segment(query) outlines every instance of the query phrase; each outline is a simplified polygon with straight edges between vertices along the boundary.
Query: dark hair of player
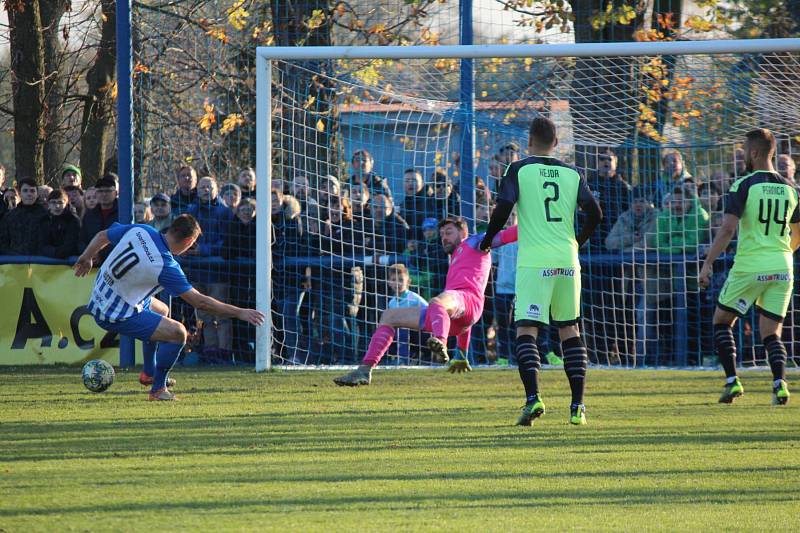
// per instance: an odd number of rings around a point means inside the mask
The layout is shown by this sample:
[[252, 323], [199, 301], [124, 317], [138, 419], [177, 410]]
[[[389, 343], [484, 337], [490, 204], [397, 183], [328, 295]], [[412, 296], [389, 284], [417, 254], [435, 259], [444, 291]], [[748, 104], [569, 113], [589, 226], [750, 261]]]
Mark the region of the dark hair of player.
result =
[[68, 203], [68, 198], [66, 192], [60, 189], [56, 189], [49, 193], [47, 200], [62, 200]]
[[468, 231], [468, 227], [466, 221], [461, 217], [448, 217], [438, 222], [438, 229], [442, 229], [445, 225], [451, 224], [458, 228], [459, 230], [464, 231]]
[[548, 147], [553, 146], [557, 138], [555, 125], [549, 118], [539, 116], [535, 118], [531, 123], [529, 133], [532, 144], [543, 147]]
[[96, 189], [105, 188], [116, 188], [116, 182], [111, 178], [106, 177], [102, 177], [96, 181], [94, 186]]
[[745, 137], [751, 148], [756, 150], [760, 156], [770, 158], [776, 149], [776, 140], [773, 134], [770, 130], [763, 128], [758, 128], [747, 133]]
[[24, 178], [20, 180], [19, 180], [17, 184], [17, 189], [21, 191], [22, 187], [25, 186], [36, 188], [38, 188], [38, 186], [36, 182], [33, 178]]
[[170, 226], [168, 232], [178, 239], [183, 240], [190, 238], [199, 236], [202, 232], [199, 224], [194, 217], [188, 214], [182, 214], [175, 219]]

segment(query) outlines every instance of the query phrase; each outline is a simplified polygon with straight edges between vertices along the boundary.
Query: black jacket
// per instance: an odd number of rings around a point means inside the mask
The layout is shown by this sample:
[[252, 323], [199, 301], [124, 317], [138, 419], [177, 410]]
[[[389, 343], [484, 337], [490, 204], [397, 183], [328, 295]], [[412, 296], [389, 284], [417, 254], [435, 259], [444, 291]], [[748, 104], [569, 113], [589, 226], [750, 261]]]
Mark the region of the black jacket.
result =
[[189, 195], [185, 195], [179, 190], [170, 196], [171, 211], [173, 216], [176, 217], [186, 212], [189, 208], [189, 206], [197, 202], [197, 192], [196, 188], [191, 191]]
[[447, 198], [443, 199], [434, 199], [433, 202], [435, 214], [433, 216], [439, 220], [440, 220], [449, 216], [461, 216], [461, 201], [460, 194], [454, 190], [453, 190]]
[[318, 240], [314, 249], [310, 249], [310, 243], [303, 229], [300, 216], [289, 220], [281, 217], [278, 222], [272, 225], [273, 235], [272, 251], [273, 271], [273, 291], [277, 297], [288, 294], [294, 295], [301, 290], [301, 284], [305, 275], [305, 266], [289, 266], [284, 264], [284, 258], [319, 256]]
[[[596, 173], [586, 182], [602, 210], [603, 219], [589, 239], [589, 248], [591, 253], [603, 253], [605, 249], [605, 241], [619, 215], [627, 210], [630, 206], [631, 187], [619, 174], [611, 178], [601, 178]], [[578, 219], [583, 223], [586, 215], [582, 212]]]
[[423, 187], [423, 189], [412, 196], [406, 196], [402, 206], [402, 216], [410, 226], [411, 232], [411, 238], [420, 241], [424, 240], [422, 225], [425, 218], [437, 218], [433, 208], [433, 197], [427, 194], [427, 187]]
[[78, 254], [78, 244], [81, 226], [80, 221], [76, 215], [68, 208], [60, 215], [55, 217], [50, 216], [47, 238], [45, 243], [41, 250], [40, 254], [44, 256], [63, 259]]
[[0, 252], [4, 255], [38, 255], [46, 241], [49, 224], [49, 213], [45, 208], [37, 203], [29, 206], [20, 203], [16, 208], [7, 212], [0, 222]]
[[365, 241], [366, 254], [402, 254], [405, 250], [411, 234], [410, 229], [407, 223], [395, 210], [390, 215], [382, 220], [381, 223], [375, 223], [374, 219], [368, 221], [366, 230]]
[[[115, 200], [112, 210], [106, 218], [103, 217], [100, 203], [92, 209], [85, 212], [80, 232], [79, 241], [79, 252], [82, 253], [86, 248], [94, 236], [101, 231], [108, 229], [114, 222], [118, 221], [118, 201]], [[103, 262], [114, 247], [108, 246], [98, 255]]]
[[256, 222], [255, 217], [250, 223], [245, 224], [236, 217], [231, 223], [227, 232], [222, 251], [222, 256], [227, 259], [246, 258], [255, 258], [256, 252]]
[[363, 176], [360, 181], [354, 174], [350, 179], [350, 184], [352, 185], [360, 182], [366, 185], [372, 195], [382, 192], [390, 196], [392, 195], [390, 187], [387, 179], [372, 173], [370, 173]]

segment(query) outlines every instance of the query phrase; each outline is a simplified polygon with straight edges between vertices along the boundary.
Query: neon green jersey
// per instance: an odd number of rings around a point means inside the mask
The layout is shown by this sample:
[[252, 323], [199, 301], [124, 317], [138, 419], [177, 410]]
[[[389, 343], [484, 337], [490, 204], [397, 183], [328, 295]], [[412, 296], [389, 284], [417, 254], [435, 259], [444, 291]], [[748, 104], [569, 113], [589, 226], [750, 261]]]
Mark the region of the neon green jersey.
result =
[[576, 168], [553, 157], [532, 156], [508, 165], [497, 198], [517, 204], [519, 233], [519, 247], [517, 265], [525, 267], [579, 267], [578, 250], [574, 221], [576, 208], [596, 202], [584, 178]]
[[792, 184], [777, 173], [764, 171], [757, 171], [740, 178], [731, 186], [727, 197], [725, 213], [739, 217], [738, 243], [734, 261], [737, 270], [743, 272], [792, 271], [793, 265], [790, 231], [788, 224], [800, 222], [800, 212], [798, 208], [798, 193]]

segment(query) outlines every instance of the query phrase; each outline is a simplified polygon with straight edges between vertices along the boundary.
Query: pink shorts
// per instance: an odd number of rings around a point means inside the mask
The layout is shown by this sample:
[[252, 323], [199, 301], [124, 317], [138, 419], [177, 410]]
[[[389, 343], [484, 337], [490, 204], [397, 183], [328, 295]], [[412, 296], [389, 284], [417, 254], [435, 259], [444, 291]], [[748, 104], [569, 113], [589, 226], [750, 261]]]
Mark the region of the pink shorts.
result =
[[[451, 320], [449, 336], [458, 336], [471, 328], [480, 318], [482, 314], [484, 302], [483, 295], [477, 296], [470, 292], [462, 290], [446, 290], [444, 292], [454, 299], [457, 304], [455, 312], [450, 315]], [[420, 317], [420, 327], [422, 331], [431, 332], [432, 330], [431, 320], [426, 308], [422, 313]]]

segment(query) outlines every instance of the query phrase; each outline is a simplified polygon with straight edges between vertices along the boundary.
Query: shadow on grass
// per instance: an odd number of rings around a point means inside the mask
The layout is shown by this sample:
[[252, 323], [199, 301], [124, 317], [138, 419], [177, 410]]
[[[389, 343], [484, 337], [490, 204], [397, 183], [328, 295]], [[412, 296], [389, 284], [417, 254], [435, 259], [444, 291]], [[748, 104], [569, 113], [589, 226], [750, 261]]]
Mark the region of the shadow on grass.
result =
[[[326, 497], [316, 494], [305, 498], [283, 497], [276, 493], [267, 498], [236, 499], [223, 497], [218, 501], [163, 501], [155, 503], [137, 502], [114, 503], [104, 502], [102, 506], [103, 513], [138, 513], [191, 511], [243, 512], [247, 508], [278, 509], [282, 512], [342, 512], [347, 513], [364, 510], [430, 509], [433, 502], [440, 508], [451, 510], [472, 510], [533, 508], [603, 506], [614, 505], [637, 506], [693, 505], [718, 505], [768, 501], [772, 504], [795, 501], [793, 495], [781, 489], [750, 489], [742, 488], [709, 490], [706, 486], [695, 490], [655, 487], [651, 489], [590, 491], [571, 490], [521, 494], [515, 491], [493, 490], [486, 494], [471, 494], [464, 496], [435, 492], [409, 494], [369, 494], [354, 496]], [[96, 502], [84, 504], [23, 509], [0, 509], [0, 516], [9, 517], [36, 515], [70, 515], [97, 512]]]
[[[455, 447], [466, 450], [533, 448], [543, 446], [566, 450], [579, 448], [586, 452], [596, 453], [641, 452], [677, 448], [686, 449], [737, 445], [748, 448], [768, 447], [796, 439], [796, 427], [768, 430], [731, 432], [722, 427], [703, 431], [695, 427], [691, 432], [668, 426], [649, 431], [636, 431], [632, 428], [585, 430], [546, 425], [540, 432], [524, 428], [505, 427], [498, 431], [473, 428], [431, 427], [442, 415], [442, 410], [422, 409], [413, 413], [400, 425], [392, 413], [382, 412], [355, 426], [350, 412], [322, 414], [311, 412], [240, 415], [211, 418], [199, 417], [126, 418], [121, 420], [53, 422], [19, 422], [2, 424], [0, 460], [9, 462], [78, 457], [82, 458], [137, 457], [144, 451], [154, 451], [165, 455], [199, 452], [215, 455], [232, 456], [253, 454], [253, 450], [276, 449], [299, 453], [361, 453], [384, 450], [440, 450]], [[423, 413], [432, 416], [429, 420], [420, 417]]]

